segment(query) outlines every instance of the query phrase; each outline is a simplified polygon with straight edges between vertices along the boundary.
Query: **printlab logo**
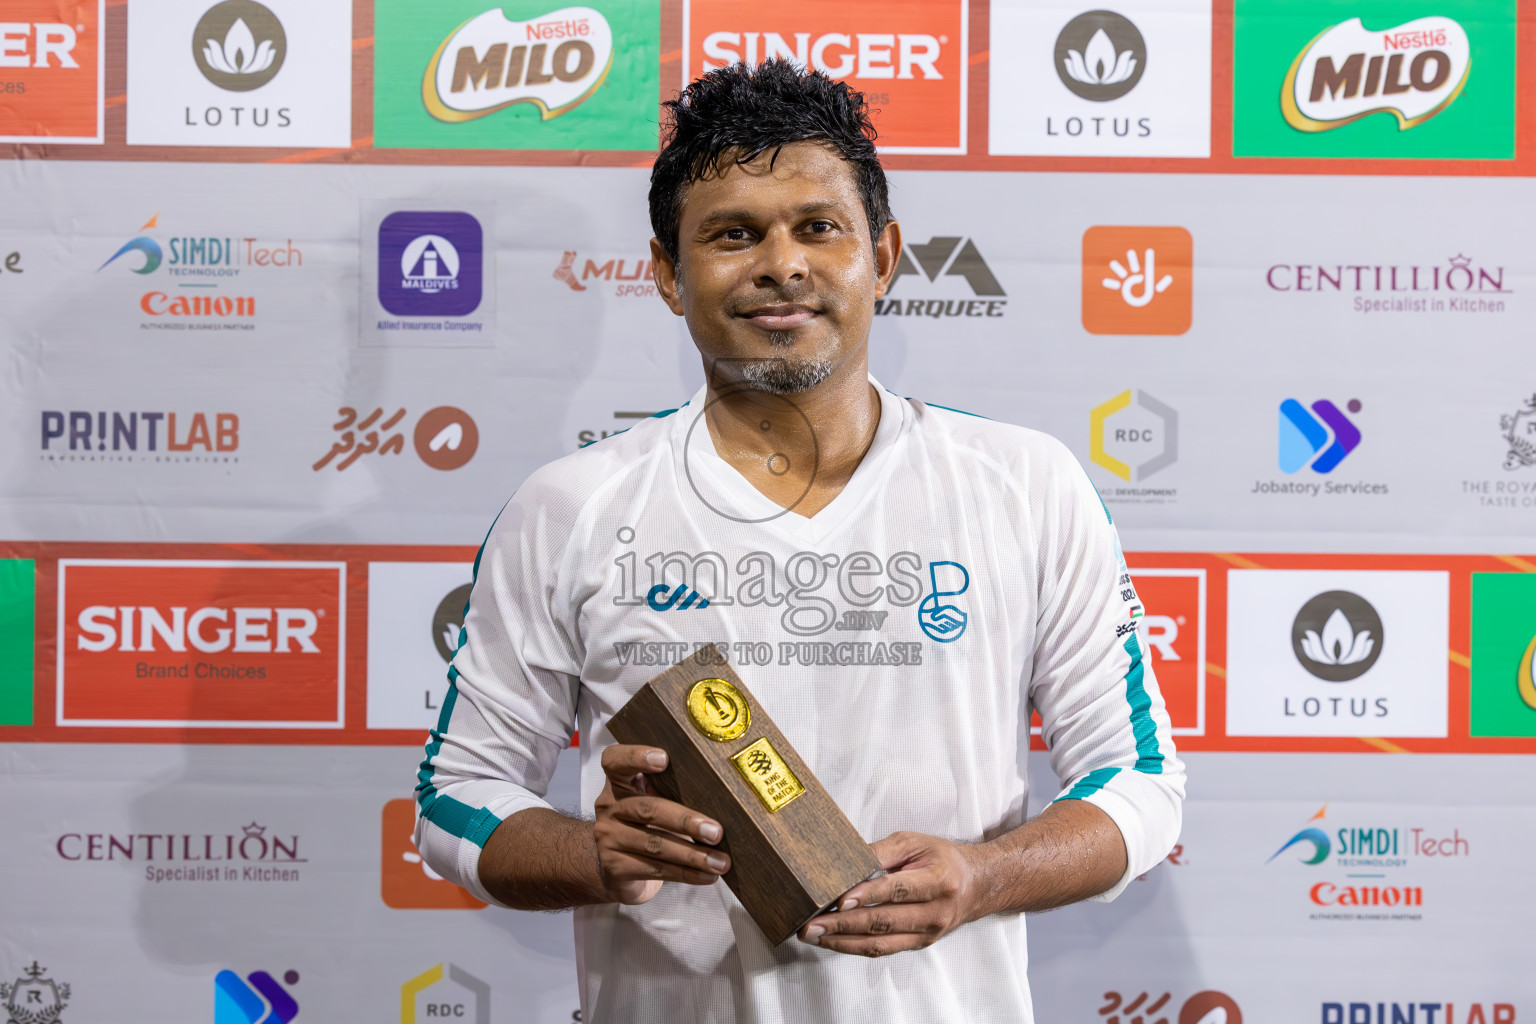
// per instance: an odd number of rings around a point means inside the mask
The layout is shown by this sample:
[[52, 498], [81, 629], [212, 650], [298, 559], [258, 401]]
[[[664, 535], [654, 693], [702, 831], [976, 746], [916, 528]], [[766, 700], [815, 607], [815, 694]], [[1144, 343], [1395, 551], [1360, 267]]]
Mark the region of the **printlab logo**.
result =
[[1188, 231], [1180, 227], [1138, 227], [1094, 226], [1083, 235], [1082, 320], [1088, 333], [1130, 335], [1173, 335], [1185, 333], [1192, 323], [1192, 239]]
[[1508, 450], [1504, 463], [1504, 469], [1511, 471], [1523, 468], [1536, 467], [1536, 394], [1532, 394], [1515, 412], [1500, 415], [1500, 425]]
[[[1134, 392], [1134, 410], [1132, 390], [1127, 390], [1096, 407], [1090, 412], [1090, 457], [1092, 462], [1126, 482], [1141, 482], [1176, 462], [1178, 455], [1178, 411], [1143, 391]], [[1128, 411], [1146, 410], [1151, 422], [1144, 418], [1135, 424], [1131, 423]], [[1139, 461], [1132, 464], [1109, 453], [1112, 448], [1119, 454], [1134, 452]]]
[[[964, 566], [957, 562], [944, 560], [931, 562], [929, 568], [931, 591], [918, 606], [918, 622], [924, 633], [937, 642], [948, 643], [959, 639], [964, 633], [968, 624], [968, 614], [956, 605], [943, 600], [961, 596], [968, 590], [970, 583], [969, 573]], [[941, 589], [938, 577], [940, 567], [959, 572], [958, 588], [949, 590]], [[946, 571], [947, 583], [953, 581], [953, 573]]]
[[0, 1007], [8, 1012], [7, 1024], [58, 1024], [62, 1010], [66, 1008], [71, 992], [69, 984], [52, 981], [35, 959], [14, 982], [0, 982]]
[[1295, 617], [1292, 628], [1292, 645], [1297, 660], [1311, 675], [1328, 682], [1349, 682], [1363, 675], [1373, 667], [1382, 652], [1384, 637], [1382, 621], [1375, 608], [1363, 598], [1349, 591], [1336, 590], [1319, 594], [1306, 602]]
[[1213, 990], [1205, 990], [1187, 998], [1175, 1013], [1172, 992], [1157, 994], [1146, 991], [1136, 994], [1111, 991], [1104, 993], [1105, 1004], [1097, 1010], [1104, 1024], [1242, 1024], [1243, 1016], [1238, 1004], [1227, 994]]
[[[405, 450], [404, 433], [396, 430], [407, 415], [403, 406], [387, 416], [382, 406], [363, 417], [354, 407], [343, 407], [337, 411], [340, 418], [331, 427], [339, 435], [328, 452], [312, 465], [312, 471], [321, 471], [342, 455], [335, 465], [337, 472], [345, 471], [365, 455], [397, 455]], [[443, 406], [431, 409], [418, 420], [413, 433], [413, 449], [428, 467], [443, 471], [458, 469], [471, 460], [478, 448], [478, 427], [468, 413], [455, 407]]]
[[1471, 48], [1465, 29], [1450, 17], [1423, 17], [1386, 30], [1367, 30], [1358, 16], [1324, 30], [1298, 54], [1282, 85], [1281, 106], [1286, 123], [1301, 132], [1327, 132], [1378, 112], [1392, 113], [1400, 130], [1409, 130], [1443, 111], [1461, 94], [1471, 66]]
[[403, 798], [388, 801], [383, 808], [382, 825], [381, 899], [386, 905], [394, 909], [480, 909], [487, 905], [465, 890], [440, 876], [427, 864], [414, 844], [415, 806], [413, 799]]
[[[559, 281], [575, 292], [588, 291], [588, 281], [614, 282], [613, 294], [618, 297], [653, 297], [657, 294], [652, 261], [647, 257], [628, 259], [609, 259], [601, 263], [589, 257], [583, 260], [578, 276], [577, 264], [579, 252], [566, 249], [552, 275], [555, 280]], [[632, 261], [633, 269], [627, 269]]]
[[[1362, 433], [1333, 402], [1325, 399], [1312, 402], [1311, 413], [1298, 401], [1287, 398], [1279, 406], [1279, 468], [1288, 475], [1308, 467], [1320, 474], [1330, 473], [1360, 444]], [[1350, 413], [1359, 414], [1363, 404], [1357, 399], [1352, 399], [1346, 404]]]
[[1055, 43], [1055, 65], [1062, 84], [1078, 97], [1095, 102], [1117, 100], [1134, 89], [1144, 73], [1147, 55], [1146, 44], [1139, 30], [1129, 19], [1109, 10], [1094, 10], [1078, 15], [1063, 28]]
[[[214, 979], [215, 993], [214, 1024], [288, 1024], [299, 1014], [299, 1005], [292, 995], [267, 972], [260, 970], [252, 972], [243, 979], [232, 970], [220, 970]], [[300, 979], [298, 972], [290, 969], [283, 974], [283, 983], [292, 988]]]
[[490, 1024], [490, 986], [455, 964], [439, 964], [404, 984], [401, 991], [402, 1024], [423, 1024], [431, 1018], [461, 1020], [466, 1024]]
[[398, 316], [461, 316], [474, 312], [481, 302], [483, 237], [479, 220], [464, 212], [401, 212], [390, 213], [379, 225], [378, 301], [388, 312]]
[[238, 462], [239, 434], [239, 416], [233, 413], [182, 413], [170, 412], [128, 412], [43, 410], [41, 414], [41, 461], [141, 462], [198, 462], [221, 463]]
[[471, 582], [455, 588], [446, 595], [438, 605], [432, 617], [432, 639], [437, 652], [445, 663], [450, 663], [459, 645], [463, 631], [465, 614], [473, 587]]
[[246, 92], [259, 88], [274, 78], [281, 69], [287, 54], [287, 42], [282, 23], [268, 8], [252, 0], [226, 0], [210, 8], [200, 19], [193, 33], [193, 52], [199, 70], [207, 80], [219, 88], [236, 92]]
[[545, 121], [573, 110], [601, 86], [612, 66], [614, 44], [612, 28], [601, 13], [589, 7], [569, 7], [523, 22], [511, 21], [499, 7], [488, 10], [459, 26], [445, 39], [426, 68], [421, 94], [428, 112], [441, 122], [458, 123], [484, 117], [514, 104], [527, 103], [534, 107]]
[[887, 298], [876, 301], [876, 315], [945, 317], [950, 316], [1003, 316], [1006, 305], [1005, 291], [983, 257], [973, 239], [960, 236], [935, 236], [925, 243], [907, 243], [902, 252], [888, 292], [894, 293], [907, 276], [942, 287], [940, 279], [961, 278], [967, 283], [969, 298]]

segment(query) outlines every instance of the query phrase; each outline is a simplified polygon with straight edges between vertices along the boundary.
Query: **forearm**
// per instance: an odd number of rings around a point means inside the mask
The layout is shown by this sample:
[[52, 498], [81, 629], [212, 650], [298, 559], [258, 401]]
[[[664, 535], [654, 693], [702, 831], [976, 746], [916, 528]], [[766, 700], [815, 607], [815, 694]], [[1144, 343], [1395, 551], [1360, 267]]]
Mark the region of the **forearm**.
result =
[[967, 849], [978, 877], [978, 893], [971, 919], [999, 913], [1043, 911], [1081, 901], [1111, 890], [1124, 874], [1128, 864], [1126, 845], [1118, 827], [1104, 811], [1080, 799], [1053, 802], [1042, 814], [994, 840]]
[[592, 822], [568, 817], [550, 809], [537, 807], [521, 810], [498, 825], [482, 850], [479, 862], [480, 880], [490, 894], [503, 904], [518, 910], [556, 910], [611, 901], [604, 888], [595, 842]]

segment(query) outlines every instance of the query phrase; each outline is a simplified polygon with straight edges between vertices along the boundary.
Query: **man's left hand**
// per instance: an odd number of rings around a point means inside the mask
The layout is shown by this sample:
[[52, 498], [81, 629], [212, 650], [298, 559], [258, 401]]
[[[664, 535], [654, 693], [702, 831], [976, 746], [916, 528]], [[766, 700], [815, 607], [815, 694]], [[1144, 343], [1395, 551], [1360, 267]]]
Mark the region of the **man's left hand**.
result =
[[838, 911], [813, 918], [799, 933], [802, 941], [838, 952], [874, 957], [927, 947], [978, 915], [975, 911], [983, 885], [979, 848], [920, 833], [899, 832], [871, 845], [887, 875], [856, 885], [840, 898]]

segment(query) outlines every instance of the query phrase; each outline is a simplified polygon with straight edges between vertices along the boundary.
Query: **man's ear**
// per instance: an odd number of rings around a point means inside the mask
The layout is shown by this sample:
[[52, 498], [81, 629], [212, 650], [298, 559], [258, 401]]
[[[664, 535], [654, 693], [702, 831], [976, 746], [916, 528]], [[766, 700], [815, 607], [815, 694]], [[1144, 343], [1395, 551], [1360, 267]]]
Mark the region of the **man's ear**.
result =
[[876, 242], [875, 248], [877, 277], [876, 299], [883, 298], [891, 286], [902, 252], [901, 232], [898, 222], [892, 220], [885, 226]]
[[653, 237], [650, 241], [651, 257], [654, 280], [662, 299], [673, 313], [678, 316], [683, 316], [683, 308], [680, 301], [676, 265], [666, 253], [657, 239]]

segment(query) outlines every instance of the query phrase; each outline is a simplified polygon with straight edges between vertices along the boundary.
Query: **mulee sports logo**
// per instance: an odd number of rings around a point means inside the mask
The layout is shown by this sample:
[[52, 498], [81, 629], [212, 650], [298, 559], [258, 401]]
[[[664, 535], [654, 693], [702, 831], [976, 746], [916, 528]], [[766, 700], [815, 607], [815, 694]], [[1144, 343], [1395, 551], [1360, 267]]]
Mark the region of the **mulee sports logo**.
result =
[[342, 725], [346, 567], [340, 563], [61, 559], [59, 565], [58, 646], [58, 725], [141, 727], [172, 726], [271, 728], [338, 728]]
[[422, 100], [432, 116], [447, 123], [474, 120], [516, 103], [532, 103], [545, 120], [564, 114], [591, 96], [602, 84], [611, 67], [614, 48], [612, 30], [603, 15], [590, 7], [567, 7], [524, 22], [510, 21], [499, 8], [490, 9], [459, 26], [445, 39], [429, 63], [422, 81]]
[[1460, 95], [1470, 70], [1471, 51], [1467, 33], [1458, 22], [1440, 15], [1416, 19], [1386, 30], [1367, 30], [1359, 17], [1325, 29], [1304, 48], [1288, 71], [1282, 87], [1281, 106], [1286, 123], [1303, 132], [1320, 132], [1337, 128], [1379, 111], [1396, 116], [1400, 131], [1412, 128], [1442, 111]]

